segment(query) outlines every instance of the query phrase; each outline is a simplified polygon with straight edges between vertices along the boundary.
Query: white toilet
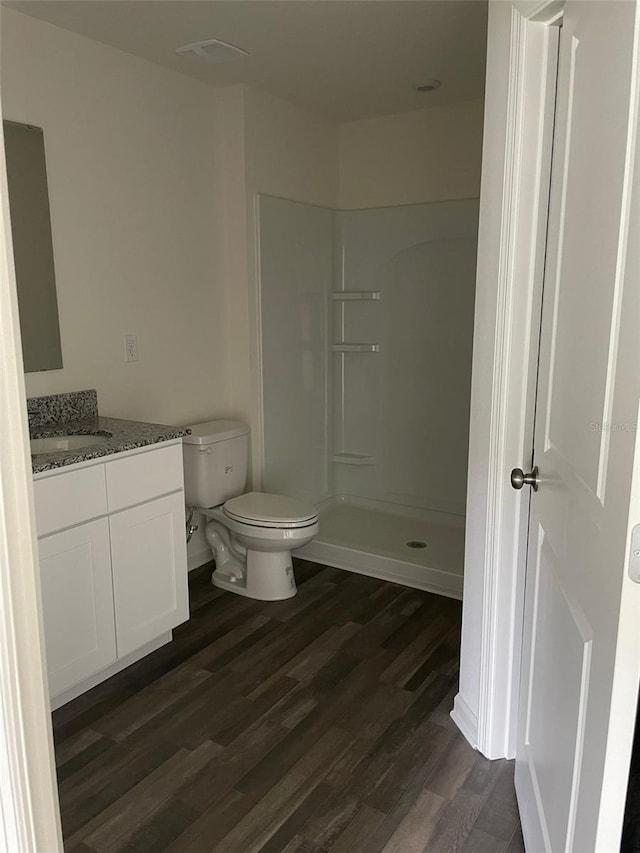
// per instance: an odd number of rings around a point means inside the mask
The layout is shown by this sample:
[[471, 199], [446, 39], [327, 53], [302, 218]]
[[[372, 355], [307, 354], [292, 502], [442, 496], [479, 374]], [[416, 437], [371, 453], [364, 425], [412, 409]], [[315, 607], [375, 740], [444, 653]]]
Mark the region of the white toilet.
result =
[[255, 599], [273, 601], [293, 597], [297, 591], [290, 552], [309, 543], [318, 532], [318, 515], [313, 506], [292, 498], [274, 494], [255, 492], [243, 493], [246, 484], [249, 443], [249, 426], [241, 422], [228, 420], [215, 420], [189, 426], [191, 433], [183, 439], [186, 505], [195, 508], [209, 519], [204, 533], [213, 553], [217, 567], [212, 575], [212, 583], [221, 588]]

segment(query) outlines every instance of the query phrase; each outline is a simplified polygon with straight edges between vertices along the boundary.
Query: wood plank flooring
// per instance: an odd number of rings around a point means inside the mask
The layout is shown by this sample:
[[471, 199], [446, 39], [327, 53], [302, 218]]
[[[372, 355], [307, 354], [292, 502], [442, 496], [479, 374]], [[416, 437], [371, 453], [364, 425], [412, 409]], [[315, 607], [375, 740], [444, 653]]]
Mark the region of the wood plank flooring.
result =
[[265, 604], [216, 590], [209, 582], [211, 566], [190, 575], [192, 618], [175, 631], [173, 642], [53, 713], [65, 849], [77, 853], [93, 851], [261, 853], [416, 853], [427, 850], [436, 853], [513, 853], [524, 850], [515, 803], [512, 762], [489, 762], [469, 747], [449, 718], [458, 676], [460, 602], [299, 560], [295, 563], [299, 594], [289, 601]]

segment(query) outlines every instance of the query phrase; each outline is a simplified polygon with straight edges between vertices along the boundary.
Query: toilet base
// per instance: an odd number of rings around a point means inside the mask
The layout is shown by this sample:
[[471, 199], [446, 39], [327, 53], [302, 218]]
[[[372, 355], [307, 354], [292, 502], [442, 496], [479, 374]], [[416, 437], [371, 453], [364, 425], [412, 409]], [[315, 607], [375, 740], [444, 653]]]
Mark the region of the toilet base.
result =
[[225, 571], [225, 564], [214, 571], [211, 578], [212, 584], [219, 588], [257, 600], [270, 601], [286, 600], [296, 595], [297, 591], [290, 552], [259, 552], [248, 549], [246, 556], [247, 562], [241, 578], [231, 571]]

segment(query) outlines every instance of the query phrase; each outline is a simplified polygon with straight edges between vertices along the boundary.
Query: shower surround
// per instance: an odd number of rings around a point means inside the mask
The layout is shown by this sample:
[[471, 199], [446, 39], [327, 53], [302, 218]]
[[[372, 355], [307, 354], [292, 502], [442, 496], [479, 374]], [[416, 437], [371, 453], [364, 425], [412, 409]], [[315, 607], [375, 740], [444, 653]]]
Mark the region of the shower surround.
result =
[[339, 212], [265, 196], [259, 199], [264, 473], [263, 488], [312, 500], [321, 512], [320, 534], [300, 555], [341, 567], [455, 597], [461, 596], [478, 209], [477, 199]]

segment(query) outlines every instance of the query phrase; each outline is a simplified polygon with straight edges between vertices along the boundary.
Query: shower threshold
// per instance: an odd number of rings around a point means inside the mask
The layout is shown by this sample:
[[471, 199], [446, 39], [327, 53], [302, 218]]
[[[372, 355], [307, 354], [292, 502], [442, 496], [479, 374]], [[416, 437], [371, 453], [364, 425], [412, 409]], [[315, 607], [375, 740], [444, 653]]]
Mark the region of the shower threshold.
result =
[[453, 514], [436, 512], [350, 496], [341, 495], [329, 498], [318, 504], [320, 519], [320, 532], [310, 544], [296, 552], [296, 556], [354, 572], [375, 577], [454, 598], [462, 598], [464, 543], [464, 518]]

